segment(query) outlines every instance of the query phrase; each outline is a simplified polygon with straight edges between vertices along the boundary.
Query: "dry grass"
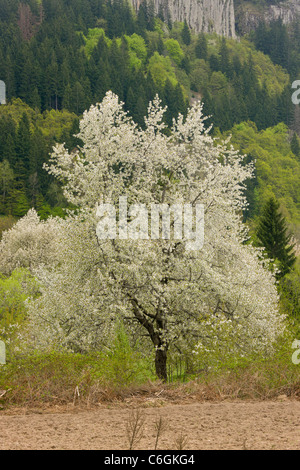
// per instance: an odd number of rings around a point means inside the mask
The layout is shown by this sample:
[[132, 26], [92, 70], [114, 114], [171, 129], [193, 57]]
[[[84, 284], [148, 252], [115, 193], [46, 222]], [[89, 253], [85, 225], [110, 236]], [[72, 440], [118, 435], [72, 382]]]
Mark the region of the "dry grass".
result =
[[[91, 407], [100, 403], [113, 403], [119, 406], [129, 406], [133, 404], [144, 407], [153, 407], [168, 403], [178, 403], [195, 401], [215, 401], [244, 399], [257, 400], [269, 400], [284, 395], [290, 398], [300, 399], [300, 366], [292, 365], [290, 358], [278, 360], [274, 359], [271, 363], [265, 362], [250, 363], [241, 367], [228, 368], [217, 372], [205, 373], [189, 380], [184, 383], [176, 382], [166, 384], [159, 381], [148, 379], [141, 381], [134, 377], [131, 382], [127, 381], [123, 382], [114, 376], [104, 375], [97, 370], [98, 362], [89, 361], [80, 357], [51, 356], [21, 361], [1, 367], [0, 384], [0, 390], [7, 391], [0, 399], [0, 407], [23, 406], [31, 407], [50, 406], [70, 406]], [[163, 423], [157, 423], [158, 438], [163, 429]]]
[[166, 419], [161, 416], [158, 416], [154, 424], [155, 430], [155, 441], [154, 450], [157, 450], [159, 441], [163, 434], [168, 431], [169, 427], [169, 425]]
[[143, 437], [145, 421], [145, 417], [141, 409], [139, 408], [131, 411], [131, 412], [126, 423], [126, 434], [128, 445], [128, 450], [134, 450], [139, 443]]
[[[266, 389], [256, 377], [246, 375], [238, 382], [234, 382], [233, 377], [221, 377], [208, 383], [202, 383], [198, 380], [189, 382], [185, 384], [163, 384], [159, 382], [150, 382], [141, 386], [128, 386], [118, 390], [112, 385], [91, 384], [87, 389], [85, 385], [72, 387], [48, 387], [47, 394], [41, 393], [40, 389], [34, 387], [28, 382], [23, 390], [11, 389], [0, 399], [0, 408], [12, 406], [40, 407], [45, 406], [69, 406], [85, 408], [90, 408], [99, 404], [111, 404], [128, 407], [134, 406], [147, 407], [159, 407], [168, 403], [181, 403], [213, 401], [217, 402], [227, 400], [269, 400], [284, 396], [295, 399], [300, 399], [300, 382], [271, 389]], [[157, 427], [157, 440], [161, 435], [163, 430]]]
[[176, 437], [175, 442], [175, 449], [180, 451], [184, 450], [186, 446], [188, 443], [188, 436], [186, 435], [181, 431], [179, 435]]

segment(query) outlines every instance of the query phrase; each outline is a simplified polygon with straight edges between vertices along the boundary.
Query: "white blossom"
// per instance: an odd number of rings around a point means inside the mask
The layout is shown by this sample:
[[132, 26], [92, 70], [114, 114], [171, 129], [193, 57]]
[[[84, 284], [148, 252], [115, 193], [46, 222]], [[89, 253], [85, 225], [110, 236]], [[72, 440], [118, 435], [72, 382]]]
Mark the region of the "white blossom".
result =
[[59, 256], [58, 246], [60, 234], [60, 220], [57, 218], [50, 218], [45, 221], [41, 221], [38, 215], [34, 209], [30, 209], [27, 214], [22, 218], [10, 229], [4, 232], [0, 244], [0, 272], [6, 275], [10, 275], [14, 269], [21, 267], [28, 268], [32, 271], [42, 264], [48, 265], [57, 263]]
[[[64, 184], [64, 194], [68, 200], [79, 208], [77, 215], [71, 215], [61, 224], [60, 237], [54, 237], [53, 242], [62, 262], [54, 265], [44, 257], [45, 265], [40, 265], [37, 273], [42, 289], [42, 296], [30, 305], [32, 324], [41, 343], [53, 344], [58, 343], [73, 350], [86, 350], [103, 345], [116, 319], [120, 315], [135, 328], [148, 334], [157, 352], [157, 372], [163, 377], [162, 363], [169, 348], [174, 344], [210, 350], [223, 341], [229, 341], [231, 349], [243, 353], [268, 349], [284, 329], [284, 318], [278, 313], [278, 300], [274, 277], [263, 267], [257, 250], [247, 242], [247, 231], [241, 221], [241, 213], [246, 204], [242, 184], [253, 175], [253, 167], [244, 163], [244, 157], [235, 152], [229, 142], [221, 143], [212, 138], [205, 124], [200, 102], [191, 108], [185, 121], [181, 115], [174, 124], [171, 135], [165, 132], [162, 120], [164, 112], [157, 97], [149, 106], [144, 131], [137, 127], [124, 111], [116, 96], [109, 91], [101, 104], [92, 107], [84, 115], [80, 125], [79, 137], [85, 145], [74, 153], [69, 153], [63, 145], [56, 145], [46, 169]], [[187, 252], [184, 240], [99, 240], [96, 235], [97, 218], [96, 213], [97, 205], [104, 203], [118, 204], [119, 197], [127, 195], [129, 203], [145, 204], [148, 208], [152, 203], [179, 204], [203, 204], [205, 208], [205, 238], [203, 250]]]

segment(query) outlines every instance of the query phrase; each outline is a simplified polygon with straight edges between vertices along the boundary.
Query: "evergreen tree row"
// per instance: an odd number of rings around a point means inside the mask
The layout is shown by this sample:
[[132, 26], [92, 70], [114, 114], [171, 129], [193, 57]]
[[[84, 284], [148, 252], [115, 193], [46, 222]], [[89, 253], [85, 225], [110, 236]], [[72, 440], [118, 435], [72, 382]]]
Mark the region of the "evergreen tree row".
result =
[[[48, 0], [38, 1], [0, 0], [0, 61], [1, 79], [6, 82], [9, 102], [15, 98], [20, 98], [38, 113], [66, 110], [79, 116], [93, 103], [100, 102], [108, 90], [115, 92], [125, 104], [125, 108], [139, 125], [143, 126], [148, 104], [157, 93], [168, 108], [165, 119], [167, 125], [171, 127], [173, 118], [180, 112], [184, 116], [187, 112], [189, 88], [203, 98], [205, 115], [212, 116], [211, 121], [222, 132], [229, 130], [234, 124], [249, 120], [255, 122], [258, 129], [265, 129], [280, 122], [290, 125], [294, 112], [289, 85], [280, 93], [270, 93], [265, 83], [261, 84], [258, 79], [252, 55], [242, 61], [237, 53], [233, 54], [224, 38], [219, 42], [219, 47], [212, 52], [205, 34], [193, 35], [185, 21], [180, 30], [172, 27], [169, 10], [161, 6], [156, 19], [153, 1], [143, 1], [137, 15], [126, 0]], [[21, 120], [10, 119], [6, 116], [0, 117], [0, 161], [2, 174], [6, 175], [0, 188], [2, 196], [0, 212], [18, 216], [23, 214], [27, 206], [57, 205], [59, 200], [49, 193], [52, 182], [42, 167], [47, 159], [55, 140], [45, 138], [40, 129], [31, 122], [25, 112]], [[143, 58], [136, 57], [138, 65], [132, 63], [133, 55], [128, 39], [135, 37], [144, 42]], [[69, 127], [62, 137], [73, 145]], [[91, 41], [91, 31], [97, 33], [95, 42]], [[162, 27], [160, 20], [164, 20], [167, 24]], [[24, 208], [17, 202], [21, 198]], [[294, 148], [299, 141], [294, 139]], [[168, 26], [168, 34], [163, 33]], [[185, 82], [185, 92], [181, 84]]]
[[270, 56], [274, 63], [280, 65], [288, 71], [293, 80], [297, 79], [300, 72], [300, 26], [299, 21], [296, 21], [289, 26], [283, 24], [282, 19], [275, 20], [268, 24], [263, 21], [259, 24], [256, 30], [252, 32], [251, 37], [257, 49]]
[[237, 53], [231, 57], [225, 38], [222, 39], [218, 54], [208, 54], [207, 40], [205, 34], [199, 34], [195, 49], [196, 58], [206, 61], [209, 65], [209, 80], [201, 82], [199, 86], [193, 84], [196, 91], [201, 91], [204, 103], [204, 113], [209, 116], [213, 116], [212, 123], [222, 131], [230, 130], [236, 123], [249, 120], [255, 123], [258, 129], [265, 129], [275, 125], [279, 122], [283, 122], [289, 126], [293, 122], [294, 112], [294, 106], [291, 100], [291, 85], [287, 85], [281, 93], [271, 95], [265, 83], [259, 84], [259, 82], [251, 54], [243, 64]]
[[[16, 116], [11, 117], [9, 113], [1, 113], [0, 120], [0, 214], [12, 215], [18, 217], [25, 215], [30, 208], [34, 207], [39, 211], [41, 216], [48, 216], [53, 212], [50, 207], [60, 206], [63, 201], [59, 188], [54, 186], [53, 180], [43, 169], [43, 165], [48, 159], [54, 144], [58, 141], [65, 142], [68, 148], [74, 147], [78, 140], [72, 136], [78, 130], [78, 121], [76, 117], [71, 115], [65, 116], [69, 123], [62, 132], [60, 140], [54, 135], [45, 135], [40, 127], [34, 124], [28, 115], [28, 111], [24, 111], [18, 123], [16, 123]], [[23, 106], [20, 100], [13, 106], [16, 111]]]

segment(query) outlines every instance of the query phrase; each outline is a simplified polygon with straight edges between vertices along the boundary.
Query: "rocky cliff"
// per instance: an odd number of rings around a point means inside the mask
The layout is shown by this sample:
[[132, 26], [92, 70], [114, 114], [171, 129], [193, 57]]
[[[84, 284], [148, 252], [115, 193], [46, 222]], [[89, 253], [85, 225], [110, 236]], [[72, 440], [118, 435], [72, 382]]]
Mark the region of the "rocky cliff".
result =
[[[261, 20], [268, 22], [281, 18], [285, 25], [300, 18], [300, 0], [287, 0], [278, 4], [264, 7], [250, 1], [238, 0], [154, 0], [156, 14], [161, 7], [165, 13], [165, 18], [168, 13], [172, 21], [182, 21], [186, 20], [189, 26], [197, 32], [216, 32], [217, 34], [235, 38], [237, 33], [242, 35], [256, 28]], [[142, 0], [131, 0], [137, 11]]]
[[257, 27], [260, 21], [264, 20], [267, 23], [280, 18], [284, 24], [288, 24], [298, 19], [300, 20], [300, 0], [288, 0], [275, 5], [270, 5], [264, 8], [256, 6], [250, 2], [244, 1], [237, 7], [235, 12], [236, 20], [236, 25], [238, 34], [244, 34], [249, 32]]
[[[189, 26], [197, 32], [203, 31], [206, 32], [210, 32], [215, 31], [217, 34], [229, 37], [235, 37], [235, 23], [234, 0], [154, 0], [156, 13], [159, 11], [160, 6], [162, 6], [164, 11], [169, 13], [172, 21], [182, 21], [186, 20]], [[135, 8], [138, 9], [141, 0], [132, 0]]]

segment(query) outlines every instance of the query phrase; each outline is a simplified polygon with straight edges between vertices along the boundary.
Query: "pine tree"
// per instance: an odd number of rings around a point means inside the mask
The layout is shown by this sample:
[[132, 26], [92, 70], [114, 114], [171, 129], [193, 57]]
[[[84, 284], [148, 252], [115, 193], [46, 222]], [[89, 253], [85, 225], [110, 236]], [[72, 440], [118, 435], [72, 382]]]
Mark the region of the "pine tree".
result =
[[21, 189], [22, 190], [17, 190], [15, 191], [13, 208], [12, 211], [12, 215], [16, 216], [17, 217], [22, 217], [27, 213], [30, 208], [30, 205], [24, 189], [23, 190]]
[[137, 101], [135, 107], [134, 106], [133, 118], [136, 123], [143, 128], [145, 124], [144, 121], [144, 116], [146, 115], [147, 109], [145, 98], [144, 99], [143, 95], [139, 95]]
[[211, 54], [209, 58], [209, 62], [210, 68], [212, 71], [216, 71], [220, 70], [220, 64], [219, 59], [216, 54]]
[[189, 45], [191, 42], [191, 33], [188, 25], [186, 20], [185, 19], [183, 29], [181, 33], [182, 40], [184, 44]]
[[4, 158], [8, 161], [11, 166], [14, 167], [16, 163], [16, 157], [15, 140], [12, 134], [8, 134], [6, 140], [5, 145], [5, 149], [3, 153]]
[[286, 25], [284, 25], [281, 18], [271, 23], [270, 40], [271, 47], [270, 48], [270, 56], [273, 62], [278, 64], [285, 68], [287, 68], [289, 64], [289, 37]]
[[111, 39], [120, 35], [120, 33], [122, 26], [121, 19], [120, 15], [116, 14], [116, 5], [114, 1], [109, 0], [107, 3], [107, 13], [106, 17], [107, 25], [107, 31], [108, 35]]
[[125, 101], [126, 109], [132, 116], [136, 102], [136, 97], [131, 86], [130, 85], [127, 91], [126, 99]]
[[212, 96], [209, 91], [207, 87], [205, 87], [202, 94], [203, 110], [203, 114], [207, 117], [206, 124], [209, 127], [212, 123], [213, 119], [215, 116], [215, 104]]
[[258, 226], [256, 234], [259, 246], [263, 246], [269, 259], [274, 260], [274, 263], [278, 265], [280, 272], [278, 278], [282, 277], [289, 272], [290, 272], [295, 263], [296, 259], [294, 251], [294, 247], [291, 243], [291, 236], [288, 232], [285, 218], [282, 215], [279, 210], [280, 206], [277, 200], [272, 196], [266, 203]]
[[7, 201], [9, 194], [12, 190], [14, 183], [15, 178], [14, 173], [8, 161], [4, 159], [4, 161], [0, 163], [0, 213], [4, 213], [3, 214], [7, 213]]
[[227, 46], [226, 39], [223, 37], [221, 41], [220, 52], [220, 68], [223, 74], [224, 73], [228, 78], [231, 74], [231, 67], [229, 55], [229, 50]]
[[17, 161], [18, 168], [14, 170], [16, 170], [16, 174], [22, 178], [27, 176], [23, 174], [23, 171], [28, 172], [30, 165], [31, 138], [30, 125], [29, 119], [27, 113], [24, 112], [19, 124], [16, 139], [16, 147]]
[[72, 89], [71, 98], [71, 107], [72, 105], [71, 111], [78, 115], [83, 112], [86, 108], [87, 100], [86, 94], [84, 88], [81, 83], [78, 80], [74, 85]]
[[147, 16], [147, 29], [150, 31], [154, 31], [155, 27], [155, 8], [154, 1], [152, 0], [150, 0], [148, 5]]
[[262, 51], [266, 54], [270, 54], [269, 41], [269, 33], [267, 29], [266, 24], [264, 21], [260, 21], [255, 31], [254, 38], [254, 43], [257, 49], [261, 50]]
[[37, 110], [38, 111], [42, 110], [41, 109], [41, 98], [37, 87], [35, 87], [28, 101], [29, 104], [32, 108]]
[[140, 4], [137, 16], [137, 23], [138, 33], [142, 36], [144, 35], [147, 28], [148, 18], [148, 9], [147, 2], [144, 0]]
[[283, 89], [283, 90], [281, 94], [277, 99], [277, 122], [284, 122], [287, 126], [291, 126], [295, 113], [295, 107], [291, 99], [291, 90], [289, 85]]
[[51, 62], [47, 68], [46, 72], [48, 83], [48, 93], [49, 107], [58, 110], [59, 106], [58, 100], [59, 96], [60, 86], [59, 72], [59, 68], [56, 56], [54, 52], [53, 53], [51, 58]]
[[208, 48], [207, 41], [206, 37], [204, 33], [200, 33], [198, 36], [195, 48], [195, 53], [197, 58], [207, 60], [208, 56]]
[[157, 15], [160, 20], [164, 22], [165, 18], [164, 17], [164, 8], [163, 3], [159, 3], [158, 12], [158, 14]]
[[72, 110], [72, 88], [69, 83], [67, 85], [65, 88], [62, 103], [62, 107], [63, 109]]
[[300, 158], [300, 145], [299, 140], [296, 133], [294, 132], [291, 142], [290, 147], [291, 145], [291, 150], [294, 154], [296, 157]]
[[182, 87], [178, 82], [174, 90], [174, 97], [176, 105], [176, 109], [174, 113], [174, 117], [176, 117], [178, 114], [179, 113], [186, 117], [187, 113], [187, 109], [188, 107], [186, 101], [185, 101]]
[[170, 80], [168, 79], [167, 79], [164, 86], [164, 94], [163, 92], [164, 97], [163, 102], [166, 107], [167, 105], [167, 109], [165, 115], [165, 121], [168, 127], [171, 128], [172, 126], [173, 118], [175, 114], [174, 112], [175, 110], [176, 104], [175, 99], [174, 88]]
[[12, 118], [8, 116], [1, 116], [0, 119], [0, 160], [5, 159], [9, 161], [10, 165], [14, 165], [15, 163], [16, 151], [15, 153], [16, 130], [16, 124]]
[[233, 56], [232, 63], [233, 73], [237, 76], [239, 76], [241, 74], [242, 68], [242, 64], [238, 54], [236, 54]]
[[110, 89], [112, 81], [110, 77], [109, 71], [109, 67], [107, 63], [103, 63], [102, 58], [99, 63], [99, 66], [100, 74], [95, 87], [94, 96], [94, 101], [97, 102], [101, 102], [104, 97], [106, 92]]
[[183, 59], [181, 60], [180, 67], [188, 74], [190, 74], [191, 70], [191, 64], [188, 55], [184, 55]]
[[264, 83], [261, 89], [257, 91], [257, 110], [255, 118], [255, 122], [259, 130], [268, 128], [275, 124], [274, 120], [274, 113], [272, 112], [273, 106], [273, 98], [269, 95], [267, 87], [265, 83]]
[[173, 25], [171, 12], [169, 7], [167, 5], [166, 14], [165, 21], [170, 31], [172, 29]]

